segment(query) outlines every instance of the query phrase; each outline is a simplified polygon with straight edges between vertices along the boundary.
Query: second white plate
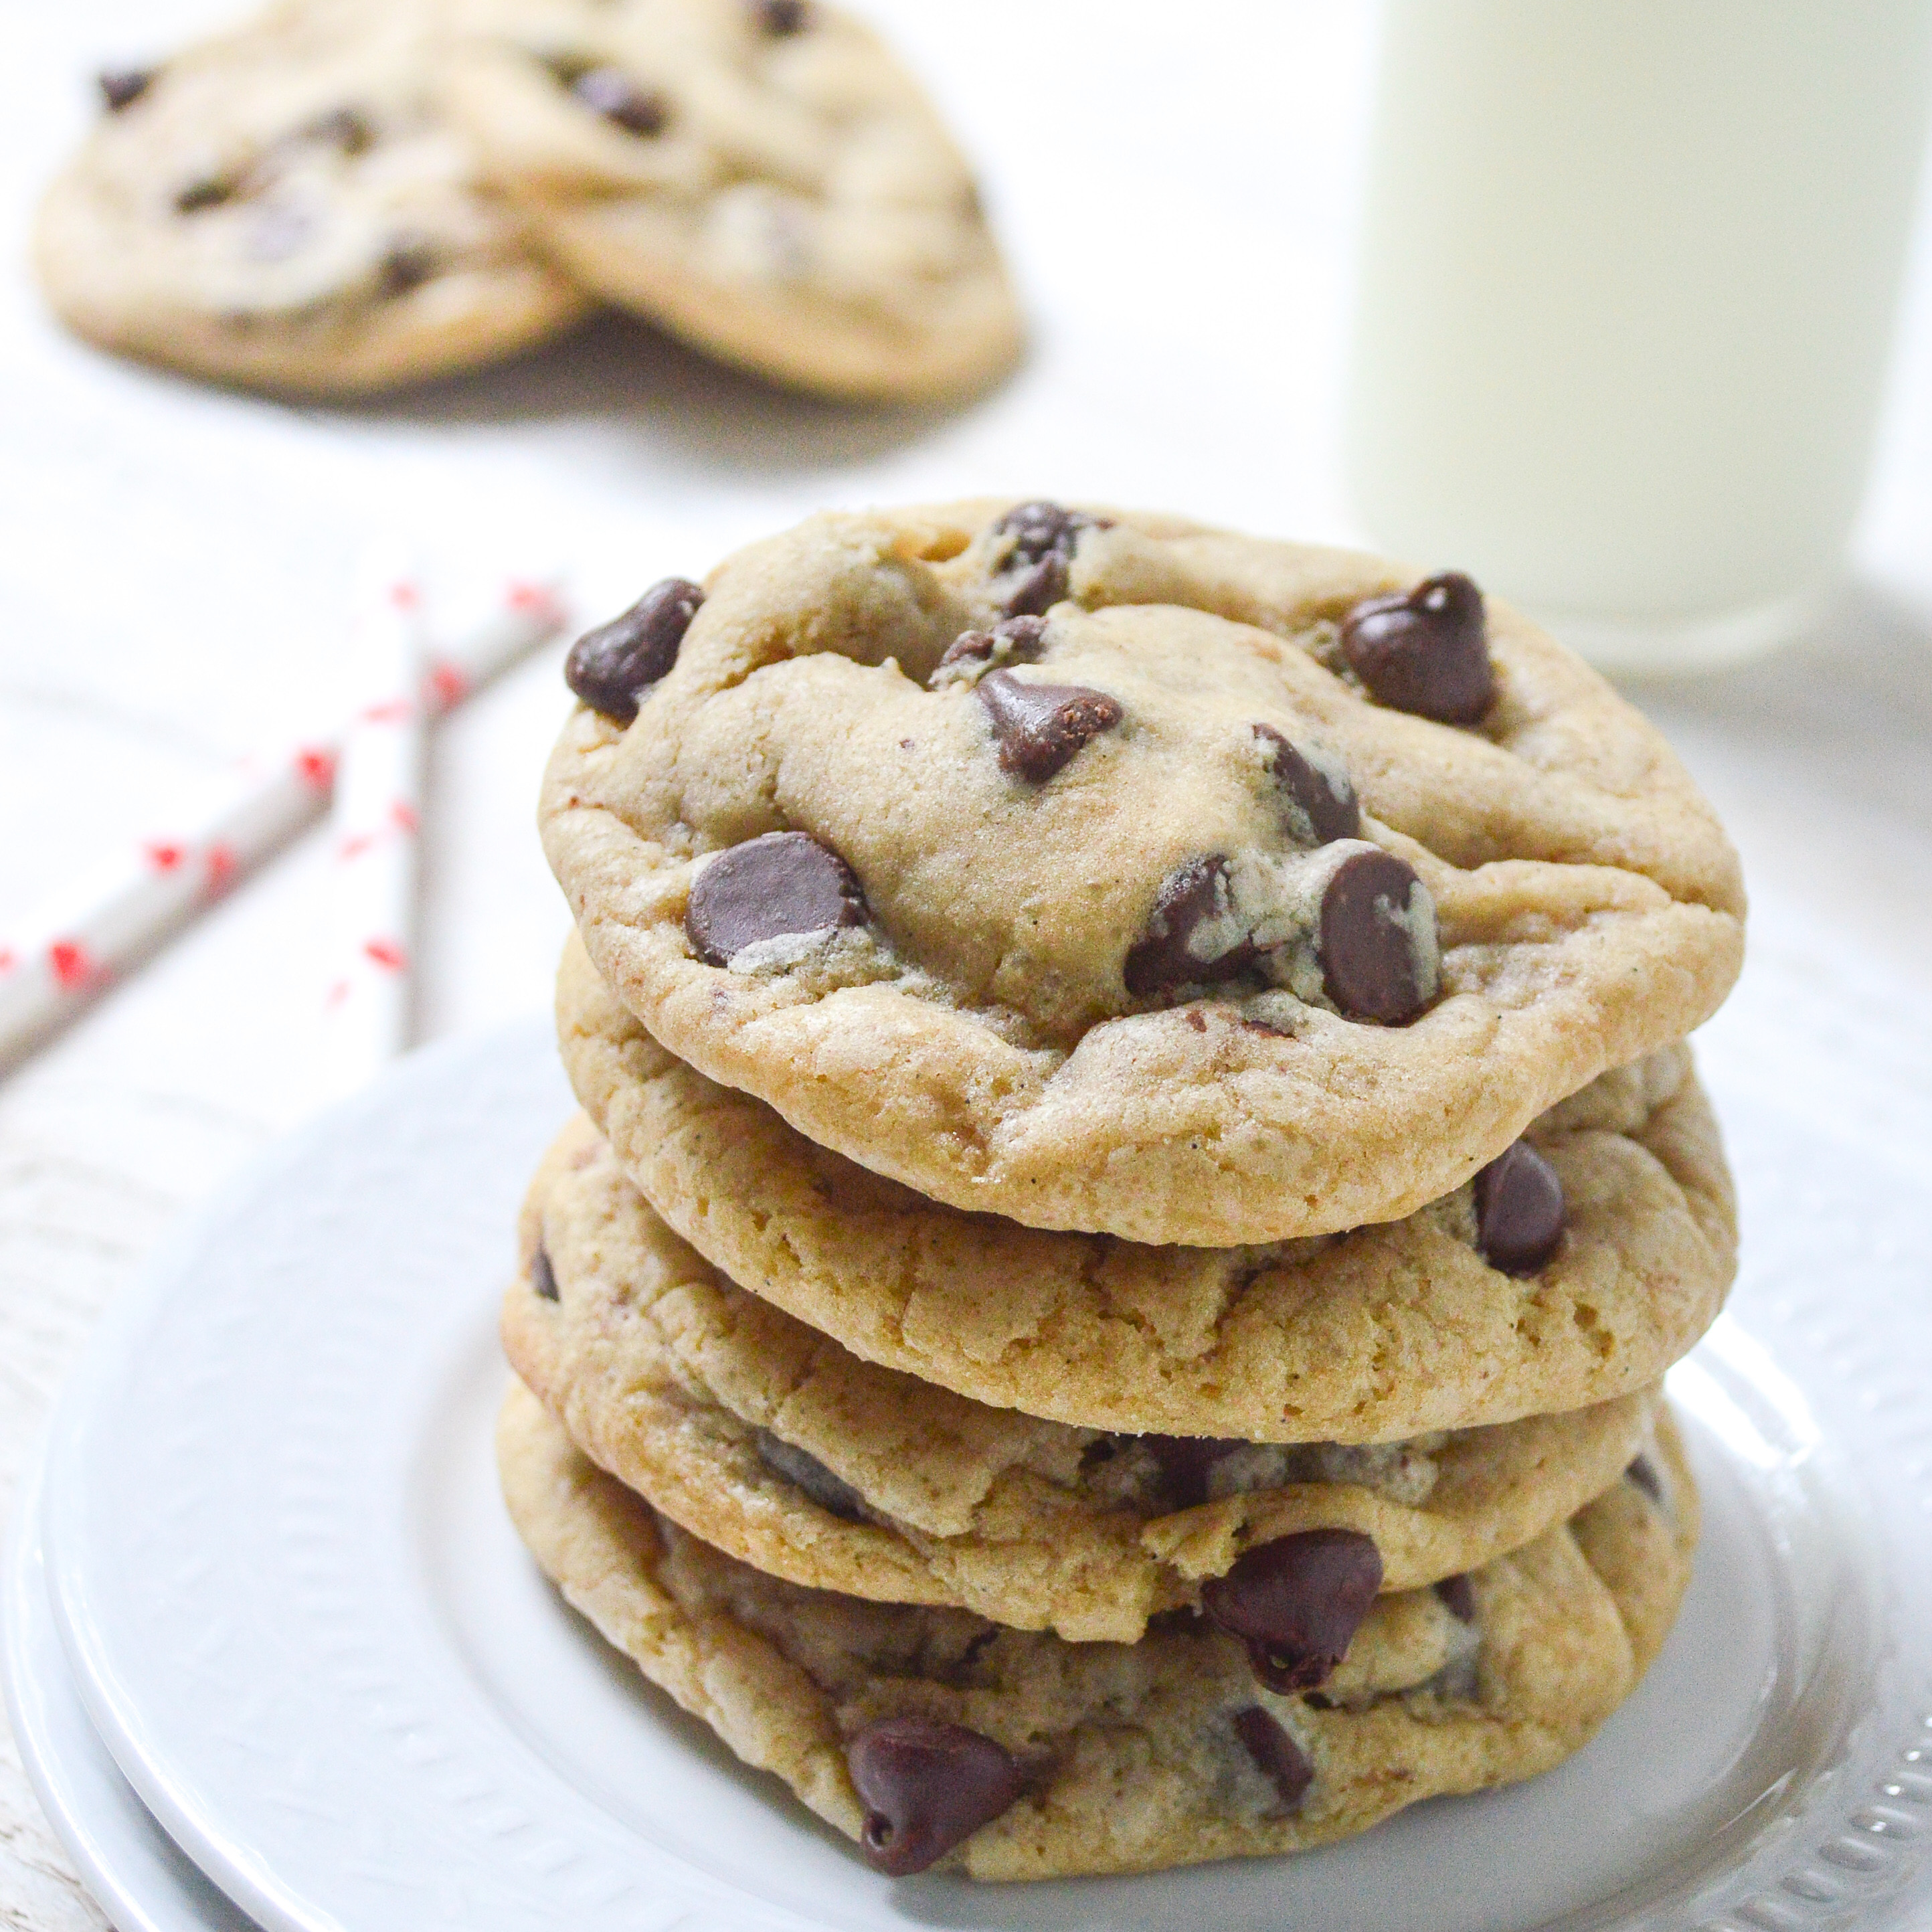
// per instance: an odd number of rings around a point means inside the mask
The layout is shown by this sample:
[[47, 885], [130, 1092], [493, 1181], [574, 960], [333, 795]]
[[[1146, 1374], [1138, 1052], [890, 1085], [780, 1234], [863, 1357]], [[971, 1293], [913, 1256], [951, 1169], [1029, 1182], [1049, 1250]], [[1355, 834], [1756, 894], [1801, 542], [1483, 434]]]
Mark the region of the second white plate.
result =
[[1932, 1383], [1932, 1318], [1916, 1274], [1922, 1178], [1876, 1147], [1762, 1095], [1730, 1112], [1735, 1157], [1751, 1182], [1756, 1263], [1735, 1310], [1673, 1378], [1706, 1495], [1707, 1534], [1682, 1621], [1640, 1693], [1578, 1760], [1518, 1790], [1421, 1807], [1363, 1838], [1316, 1855], [1130, 1880], [992, 1889], [938, 1877], [888, 1885], [766, 1778], [746, 1772], [563, 1609], [517, 1545], [496, 1498], [488, 1436], [503, 1377], [493, 1333], [516, 1201], [538, 1153], [568, 1107], [547, 1030], [536, 1027], [426, 1056], [279, 1153], [176, 1241], [111, 1319], [58, 1413], [48, 1492], [50, 1571], [64, 1638], [89, 1712], [141, 1797], [223, 1888], [266, 1925], [309, 1932], [722, 1928], [1268, 1927], [1496, 1932], [1532, 1925], [1772, 1928], [1906, 1922], [1922, 1907], [1932, 1832], [1932, 1594], [1924, 1392]]

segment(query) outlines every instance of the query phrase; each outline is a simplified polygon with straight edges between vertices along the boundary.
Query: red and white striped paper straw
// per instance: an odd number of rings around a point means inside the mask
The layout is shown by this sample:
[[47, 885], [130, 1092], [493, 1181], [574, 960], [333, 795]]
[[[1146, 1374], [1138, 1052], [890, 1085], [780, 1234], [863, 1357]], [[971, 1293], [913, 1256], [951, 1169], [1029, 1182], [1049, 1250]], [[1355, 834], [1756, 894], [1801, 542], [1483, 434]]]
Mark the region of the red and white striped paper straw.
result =
[[350, 627], [358, 686], [370, 696], [350, 722], [338, 764], [331, 822], [334, 954], [326, 978], [326, 1078], [338, 1091], [350, 1091], [407, 1046], [410, 1030], [424, 716], [420, 688], [424, 652], [423, 588], [411, 560], [385, 549], [364, 560]]
[[[184, 821], [161, 826], [89, 869], [64, 891], [0, 934], [0, 1067], [68, 1022], [153, 949], [313, 821], [329, 802], [350, 724], [346, 723], [271, 756], [244, 761], [217, 802]], [[555, 584], [518, 578], [502, 584], [487, 616], [427, 652], [420, 683], [422, 710], [431, 717], [445, 712], [566, 626], [568, 616]]]

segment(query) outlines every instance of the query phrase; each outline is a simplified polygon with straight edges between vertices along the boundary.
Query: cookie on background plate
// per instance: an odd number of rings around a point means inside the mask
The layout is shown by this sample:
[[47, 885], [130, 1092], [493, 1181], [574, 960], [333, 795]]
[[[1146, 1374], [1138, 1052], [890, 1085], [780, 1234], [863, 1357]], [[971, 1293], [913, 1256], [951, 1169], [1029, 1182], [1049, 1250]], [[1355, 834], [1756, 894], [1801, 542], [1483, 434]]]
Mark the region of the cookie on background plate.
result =
[[710, 1082], [662, 1048], [607, 987], [576, 940], [566, 944], [556, 989], [560, 1052], [577, 1095], [653, 1209], [727, 1276], [866, 1358], [989, 1404], [1084, 1426], [1132, 1432], [1365, 1442], [1580, 1408], [1643, 1388], [1691, 1347], [1718, 1313], [1735, 1270], [1735, 1202], [1715, 1122], [1681, 1045], [1606, 1075], [1530, 1124], [1526, 1155], [1399, 1221], [1301, 1241], [1222, 1250], [1147, 1245], [1034, 1228], [940, 1205], [812, 1143], [751, 1095]]
[[853, 1357], [834, 1342], [734, 1286], [668, 1229], [640, 1197], [586, 1120], [566, 1129], [534, 1179], [522, 1217], [523, 1276], [506, 1296], [501, 1328], [509, 1363], [587, 1454], [688, 1530], [772, 1575], [878, 1600], [958, 1605], [1021, 1628], [1051, 1628], [1069, 1640], [1136, 1640], [1150, 1616], [1186, 1607], [1312, 1547], [1357, 1568], [1369, 1600], [1453, 1578], [1537, 1538], [1612, 1484], [1648, 1445], [1658, 1398], [1654, 1388], [1570, 1414], [1365, 1447], [1250, 1444], [1220, 1438], [1109, 1435], [983, 1406]]
[[1133, 1645], [1081, 1644], [1002, 1628], [963, 1611], [878, 1604], [773, 1580], [684, 1533], [580, 1454], [532, 1395], [515, 1385], [501, 1414], [498, 1456], [511, 1516], [539, 1564], [602, 1634], [749, 1765], [776, 1773], [812, 1810], [858, 1842], [876, 1868], [897, 1876], [936, 1864], [990, 1880], [1150, 1870], [1225, 1857], [1295, 1851], [1354, 1834], [1419, 1799], [1513, 1782], [1550, 1768], [1580, 1748], [1637, 1684], [1678, 1611], [1696, 1534], [1696, 1495], [1667, 1419], [1660, 1435], [1656, 1493], [1627, 1480], [1534, 1543], [1475, 1572], [1460, 1605], [1426, 1590], [1379, 1604], [1322, 1691], [1278, 1693], [1258, 1680], [1244, 1645], [1206, 1620], [1181, 1618]]
[[70, 327], [106, 348], [218, 380], [298, 394], [342, 394], [374, 391], [493, 362], [543, 340], [586, 313], [590, 300], [526, 241], [523, 219], [481, 180], [471, 141], [449, 123], [430, 98], [441, 10], [371, 0], [292, 0], [232, 33], [188, 50], [149, 71], [105, 74], [102, 118], [43, 199], [34, 231], [33, 262], [47, 299]]
[[572, 652], [578, 710], [550, 760], [540, 812], [546, 850], [596, 966], [660, 1042], [712, 1079], [758, 1095], [812, 1140], [952, 1206], [1142, 1241], [1227, 1246], [1324, 1233], [1406, 1216], [1466, 1182], [1540, 1113], [1603, 1072], [1685, 1036], [1730, 990], [1742, 958], [1743, 901], [1736, 856], [1707, 805], [1654, 729], [1582, 662], [1462, 578], [1424, 580], [1369, 556], [1220, 533], [1160, 516], [981, 502], [816, 518], [728, 559], [704, 585], [666, 584]]
[[823, 0], [503, 0], [476, 6], [444, 75], [443, 98], [476, 141], [494, 180], [526, 212], [555, 258], [580, 283], [722, 358], [782, 382], [838, 397], [900, 400], [936, 398], [982, 386], [1014, 364], [1023, 338], [1018, 304], [967, 168], [932, 106], [877, 35]]

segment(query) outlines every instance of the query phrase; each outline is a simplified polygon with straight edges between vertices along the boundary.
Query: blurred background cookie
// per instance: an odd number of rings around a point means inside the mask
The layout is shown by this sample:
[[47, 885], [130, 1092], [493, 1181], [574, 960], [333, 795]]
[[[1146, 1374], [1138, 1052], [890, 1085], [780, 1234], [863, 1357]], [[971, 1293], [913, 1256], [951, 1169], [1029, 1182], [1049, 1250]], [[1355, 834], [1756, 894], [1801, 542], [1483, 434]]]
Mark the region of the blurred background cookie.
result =
[[781, 382], [837, 396], [904, 399], [938, 396], [980, 387], [1015, 362], [1023, 336], [1019, 310], [965, 164], [926, 98], [874, 34], [816, 0], [512, 0], [471, 16], [473, 32], [447, 64], [443, 98], [478, 146], [492, 179], [530, 214], [554, 257], [586, 287], [726, 360]]
[[429, 7], [382, 7], [361, 0], [301, 0], [176, 56], [155, 70], [104, 74], [101, 120], [41, 203], [34, 242], [34, 266], [47, 298], [70, 327], [104, 346], [222, 381], [317, 395], [373, 391], [494, 361], [544, 340], [585, 314], [590, 300], [525, 242], [520, 217], [480, 178], [473, 145], [432, 104], [429, 85], [438, 22]]

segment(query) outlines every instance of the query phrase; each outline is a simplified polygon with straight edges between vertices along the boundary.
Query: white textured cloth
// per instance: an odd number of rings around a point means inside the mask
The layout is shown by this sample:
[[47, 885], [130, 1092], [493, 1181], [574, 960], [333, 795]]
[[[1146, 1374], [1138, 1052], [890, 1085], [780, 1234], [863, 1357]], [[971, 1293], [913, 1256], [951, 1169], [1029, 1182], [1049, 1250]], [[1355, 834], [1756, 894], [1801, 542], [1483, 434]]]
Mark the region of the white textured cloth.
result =
[[[118, 365], [59, 334], [20, 269], [32, 193], [85, 125], [92, 70], [150, 56], [222, 15], [220, 0], [3, 1], [10, 52], [0, 76], [0, 926], [107, 840], [149, 830], [169, 797], [242, 747], [277, 742], [342, 706], [334, 637], [352, 559], [373, 529], [402, 528], [447, 577], [508, 563], [566, 567], [586, 618], [608, 614], [662, 574], [700, 574], [725, 547], [823, 506], [1018, 488], [1144, 502], [1261, 531], [1346, 537], [1331, 460], [1344, 255], [1368, 40], [1364, 10], [1316, 0], [1210, 0], [1178, 35], [1165, 7], [1042, 8], [1034, 0], [982, 0], [970, 16], [909, 0], [868, 4], [942, 98], [981, 170], [1037, 325], [1032, 362], [997, 395], [952, 416], [856, 412], [772, 394], [616, 320], [515, 368], [357, 409], [298, 410]], [[8, 1514], [22, 1461], [98, 1310], [176, 1216], [314, 1104], [326, 891], [314, 838], [220, 909], [0, 1089], [0, 1519]], [[1932, 994], [1932, 228], [1928, 228], [1904, 338], [1917, 352], [1900, 371], [1856, 587], [1821, 640], [1772, 664], [1648, 698], [1737, 836], [1757, 903], [1753, 966], [1803, 982], [1808, 961], [1868, 961]], [[542, 1006], [565, 922], [530, 829], [538, 767], [566, 704], [553, 650], [477, 702], [441, 732], [430, 766], [418, 1028], [425, 1038]], [[0, 1932], [99, 1925], [40, 1815], [0, 1727]], [[1924, 1059], [1926, 998], [1899, 1019]], [[1827, 1029], [1829, 1013], [1798, 1000], [1793, 1028]]]

